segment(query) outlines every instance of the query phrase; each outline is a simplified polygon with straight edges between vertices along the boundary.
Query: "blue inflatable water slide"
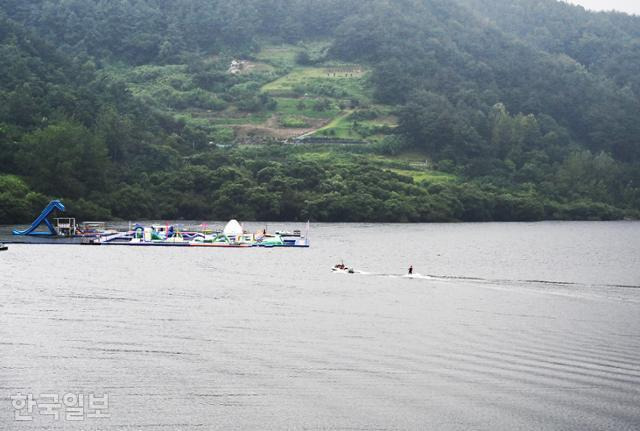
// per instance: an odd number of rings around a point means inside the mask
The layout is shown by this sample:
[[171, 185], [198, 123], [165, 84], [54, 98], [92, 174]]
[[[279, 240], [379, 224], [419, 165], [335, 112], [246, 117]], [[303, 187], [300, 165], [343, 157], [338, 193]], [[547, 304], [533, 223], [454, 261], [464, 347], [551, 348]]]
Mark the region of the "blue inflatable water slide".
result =
[[[17, 235], [22, 236], [26, 235], [37, 236], [55, 236], [59, 234], [48, 219], [48, 216], [56, 209], [62, 212], [66, 211], [64, 205], [58, 200], [53, 200], [45, 207], [41, 213], [35, 220], [27, 230], [18, 231], [20, 230], [13, 230], [13, 235]], [[49, 232], [44, 231], [35, 231], [44, 223], [49, 230]]]

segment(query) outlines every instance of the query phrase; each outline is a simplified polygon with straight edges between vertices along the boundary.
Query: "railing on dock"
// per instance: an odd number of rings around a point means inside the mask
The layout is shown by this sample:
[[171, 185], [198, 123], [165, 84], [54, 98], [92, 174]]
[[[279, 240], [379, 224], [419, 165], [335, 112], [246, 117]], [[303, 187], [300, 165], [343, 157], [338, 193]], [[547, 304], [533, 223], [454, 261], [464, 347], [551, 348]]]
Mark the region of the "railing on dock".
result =
[[55, 228], [59, 236], [71, 237], [75, 236], [77, 231], [76, 218], [56, 218], [55, 221], [56, 223]]

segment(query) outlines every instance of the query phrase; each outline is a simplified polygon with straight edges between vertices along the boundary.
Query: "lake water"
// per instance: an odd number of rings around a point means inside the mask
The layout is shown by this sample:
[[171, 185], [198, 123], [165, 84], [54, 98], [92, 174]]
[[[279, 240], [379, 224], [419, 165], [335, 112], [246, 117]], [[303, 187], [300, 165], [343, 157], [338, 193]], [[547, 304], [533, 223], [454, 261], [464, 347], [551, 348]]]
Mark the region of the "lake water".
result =
[[[249, 429], [640, 430], [640, 222], [584, 223], [381, 225], [324, 224], [312, 226], [310, 249], [196, 249], [38, 245], [12, 245], [0, 258], [0, 430], [180, 430]], [[69, 421], [61, 407], [59, 419], [41, 414], [46, 394], [109, 395], [108, 418], [85, 418], [90, 411], [85, 398], [84, 421]], [[10, 397], [19, 393], [34, 395], [33, 421], [17, 422]], [[363, 273], [352, 275], [331, 273], [330, 268], [341, 259]], [[410, 263], [422, 277], [402, 277]]]

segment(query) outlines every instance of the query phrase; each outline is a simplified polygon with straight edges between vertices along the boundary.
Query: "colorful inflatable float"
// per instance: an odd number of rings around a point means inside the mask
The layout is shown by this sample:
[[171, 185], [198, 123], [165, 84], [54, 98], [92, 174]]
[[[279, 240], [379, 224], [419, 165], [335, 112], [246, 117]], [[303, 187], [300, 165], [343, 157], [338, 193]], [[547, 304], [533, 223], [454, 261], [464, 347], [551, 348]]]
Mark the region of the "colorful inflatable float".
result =
[[237, 220], [230, 220], [221, 232], [201, 232], [183, 231], [172, 225], [154, 225], [146, 227], [141, 225], [135, 225], [131, 230], [124, 232], [111, 233], [86, 239], [85, 244], [97, 245], [146, 246], [218, 247], [239, 248], [262, 247], [268, 248], [277, 247], [309, 247], [309, 224], [307, 224], [307, 231], [304, 236], [300, 231], [267, 233], [266, 229], [255, 233], [247, 232]]
[[169, 224], [144, 226], [140, 224], [130, 225], [127, 231], [108, 230], [105, 222], [85, 222], [77, 224], [75, 218], [55, 218], [53, 224], [49, 217], [55, 212], [65, 212], [65, 207], [58, 199], [49, 203], [31, 225], [23, 229], [12, 230], [14, 236], [33, 236], [44, 239], [28, 242], [28, 243], [104, 245], [153, 246], [176, 247], [220, 247], [239, 248], [262, 247], [268, 248], [277, 247], [309, 247], [309, 222], [304, 236], [299, 230], [268, 233], [266, 229], [255, 233], [247, 232], [237, 220], [230, 220], [222, 231], [212, 231], [206, 224], [195, 230], [185, 230], [182, 226]]

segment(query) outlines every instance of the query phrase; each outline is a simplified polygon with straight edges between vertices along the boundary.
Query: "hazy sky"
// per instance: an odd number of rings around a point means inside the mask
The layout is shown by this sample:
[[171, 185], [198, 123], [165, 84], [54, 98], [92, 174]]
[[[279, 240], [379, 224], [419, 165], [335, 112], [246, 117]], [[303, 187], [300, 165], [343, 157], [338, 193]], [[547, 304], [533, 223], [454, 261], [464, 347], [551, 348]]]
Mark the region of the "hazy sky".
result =
[[568, 2], [581, 5], [588, 9], [597, 10], [616, 10], [629, 13], [634, 13], [640, 15], [640, 0], [567, 0]]

